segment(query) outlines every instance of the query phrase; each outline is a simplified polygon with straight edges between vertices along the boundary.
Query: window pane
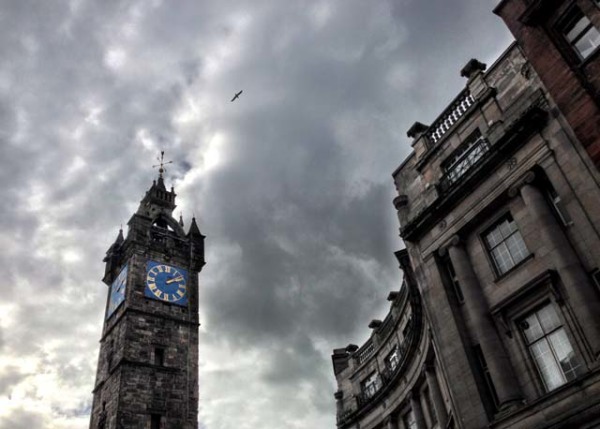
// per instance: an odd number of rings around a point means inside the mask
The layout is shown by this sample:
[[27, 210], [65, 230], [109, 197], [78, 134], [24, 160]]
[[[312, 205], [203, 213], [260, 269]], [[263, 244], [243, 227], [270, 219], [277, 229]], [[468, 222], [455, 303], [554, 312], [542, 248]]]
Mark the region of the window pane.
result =
[[508, 218], [510, 219], [507, 219], [508, 226], [511, 233], [516, 231], [518, 230], [516, 222], [512, 218]]
[[561, 368], [567, 380], [571, 380], [577, 377], [577, 370], [579, 366], [573, 349], [563, 328], [560, 329], [548, 336], [551, 345], [559, 362]]
[[530, 346], [530, 349], [535, 362], [545, 383], [546, 387], [548, 391], [552, 390], [562, 385], [565, 381], [560, 368], [555, 360], [547, 340], [544, 338]]
[[532, 357], [548, 391], [552, 390], [577, 377], [581, 366], [564, 328], [560, 325], [561, 321], [555, 307], [551, 305], [547, 305], [525, 318], [520, 324], [521, 329], [529, 345], [529, 349]]
[[548, 305], [538, 311], [537, 314], [541, 325], [545, 333], [548, 333], [552, 331], [556, 328], [560, 326], [560, 321], [556, 312], [553, 306]]
[[572, 27], [567, 27], [566, 32], [567, 30], [566, 37], [569, 42], [573, 42], [573, 41], [590, 23], [589, 19], [585, 16], [581, 16], [581, 18], [577, 21], [575, 23]]
[[363, 392], [367, 397], [371, 397], [379, 390], [380, 384], [379, 376], [377, 373], [373, 373], [366, 379], [362, 383], [362, 388]]
[[529, 253], [522, 238], [521, 234], [517, 231], [511, 236], [506, 240], [507, 247], [509, 252], [512, 257], [514, 264], [518, 263], [527, 257]]
[[398, 347], [394, 347], [394, 349], [390, 353], [386, 359], [386, 361], [388, 368], [392, 371], [396, 368], [399, 362], [399, 356]]
[[518, 229], [516, 222], [515, 223], [510, 214], [500, 221], [484, 235], [484, 239], [490, 254], [495, 264], [497, 273], [501, 275], [508, 271], [528, 256], [529, 252]]
[[504, 220], [498, 227], [501, 233], [503, 238], [509, 237], [512, 231], [513, 231], [510, 226], [510, 224], [508, 220]]
[[502, 237], [498, 229], [494, 229], [494, 230], [487, 234], [486, 239], [487, 243], [490, 248], [494, 247], [502, 241]]
[[523, 331], [528, 343], [532, 343], [543, 336], [544, 334], [541, 326], [536, 315], [537, 314], [533, 314], [526, 318], [522, 326]]
[[592, 25], [579, 40], [574, 44], [581, 57], [585, 59], [600, 45], [600, 32]]
[[450, 183], [454, 183], [475, 165], [476, 165], [489, 149], [489, 146], [487, 142], [481, 135], [479, 131], [477, 130], [465, 140], [461, 146], [443, 162], [443, 168], [446, 174], [445, 177]]
[[505, 243], [502, 243], [492, 251], [492, 255], [496, 264], [499, 273], [502, 274], [508, 271], [514, 264], [511, 258], [507, 247]]

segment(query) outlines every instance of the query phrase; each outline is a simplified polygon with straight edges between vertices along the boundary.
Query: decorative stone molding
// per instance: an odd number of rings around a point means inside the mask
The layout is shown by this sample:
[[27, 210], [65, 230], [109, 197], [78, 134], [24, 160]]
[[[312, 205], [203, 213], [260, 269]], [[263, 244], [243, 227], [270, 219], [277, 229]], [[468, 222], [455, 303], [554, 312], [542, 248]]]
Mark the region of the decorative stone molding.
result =
[[393, 199], [393, 204], [397, 211], [404, 207], [408, 204], [408, 196], [406, 195], [399, 195]]
[[379, 328], [382, 324], [382, 321], [377, 319], [373, 319], [369, 324], [368, 327], [371, 329], [375, 329]]
[[417, 138], [419, 137], [426, 132], [429, 128], [429, 126], [416, 121], [410, 128], [407, 132], [407, 136], [410, 138]]
[[486, 70], [487, 66], [485, 63], [482, 63], [476, 59], [472, 59], [460, 70], [460, 75], [469, 79], [478, 73], [480, 73]]
[[534, 171], [529, 171], [522, 176], [509, 188], [508, 193], [509, 197], [513, 198], [517, 196], [520, 192], [520, 190], [524, 185], [529, 184], [533, 184], [536, 179], [536, 175]]
[[348, 353], [352, 353], [356, 352], [359, 348], [360, 347], [354, 344], [349, 344], [345, 349]]
[[443, 257], [447, 255], [448, 253], [448, 249], [451, 247], [458, 247], [462, 245], [462, 241], [459, 235], [455, 234], [444, 244], [438, 249], [438, 254]]
[[395, 301], [398, 296], [399, 296], [399, 292], [397, 291], [392, 291], [388, 294], [387, 299], [387, 301], [391, 301], [391, 302]]

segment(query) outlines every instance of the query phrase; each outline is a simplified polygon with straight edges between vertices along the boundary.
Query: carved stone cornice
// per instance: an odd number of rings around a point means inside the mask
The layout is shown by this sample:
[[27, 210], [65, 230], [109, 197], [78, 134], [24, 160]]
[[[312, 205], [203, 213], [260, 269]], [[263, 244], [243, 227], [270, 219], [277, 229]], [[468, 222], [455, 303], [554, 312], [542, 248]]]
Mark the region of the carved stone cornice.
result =
[[401, 228], [401, 236], [405, 241], [414, 242], [418, 241], [424, 232], [429, 230], [441, 220], [458, 204], [471, 193], [473, 187], [482, 181], [490, 177], [490, 173], [526, 143], [531, 135], [539, 130], [546, 124], [548, 115], [548, 103], [542, 91], [534, 91], [514, 106], [510, 106], [504, 113], [504, 126], [497, 133], [486, 135], [491, 145], [490, 149], [486, 154], [462, 179], [454, 184], [451, 188], [439, 193], [437, 199], [430, 204]]
[[445, 243], [438, 249], [438, 253], [441, 257], [446, 256], [448, 252], [450, 247], [458, 247], [463, 245], [463, 241], [459, 235], [455, 234]]
[[519, 194], [521, 188], [526, 185], [534, 183], [536, 179], [536, 175], [534, 171], [529, 171], [523, 175], [509, 188], [508, 193], [509, 197], [514, 198]]
[[396, 210], [399, 210], [404, 207], [408, 204], [408, 196], [406, 195], [399, 195], [393, 199], [393, 204]]

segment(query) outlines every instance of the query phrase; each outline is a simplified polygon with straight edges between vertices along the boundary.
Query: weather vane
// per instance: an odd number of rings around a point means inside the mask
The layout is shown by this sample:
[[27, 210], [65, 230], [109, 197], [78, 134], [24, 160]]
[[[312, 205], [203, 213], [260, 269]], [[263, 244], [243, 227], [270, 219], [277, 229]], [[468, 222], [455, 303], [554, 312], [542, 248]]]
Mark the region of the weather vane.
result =
[[163, 174], [166, 170], [164, 167], [164, 165], [173, 163], [173, 161], [164, 162], [164, 151], [161, 151], [160, 159], [158, 156], [157, 159], [160, 163], [152, 166], [154, 168], [159, 167], [159, 177], [162, 178]]

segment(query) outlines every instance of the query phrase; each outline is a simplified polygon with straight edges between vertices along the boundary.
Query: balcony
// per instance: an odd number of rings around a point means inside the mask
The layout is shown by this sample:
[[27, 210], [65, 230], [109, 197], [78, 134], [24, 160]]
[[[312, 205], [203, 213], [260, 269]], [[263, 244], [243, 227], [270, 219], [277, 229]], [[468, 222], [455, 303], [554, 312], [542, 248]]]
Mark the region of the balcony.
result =
[[359, 365], [363, 363], [374, 353], [375, 349], [372, 339], [369, 339], [356, 353], [356, 358]]
[[408, 351], [412, 344], [415, 336], [415, 323], [412, 319], [405, 327], [405, 338], [403, 342], [398, 345], [398, 363], [393, 369], [389, 367], [385, 367], [380, 373], [374, 374], [373, 378], [370, 377], [364, 385], [361, 393], [356, 397], [358, 407], [362, 407], [371, 401], [383, 388], [388, 386], [395, 378], [402, 368], [406, 367]]
[[[408, 241], [416, 241], [426, 231], [446, 217], [451, 209], [466, 197], [474, 187], [484, 180], [503, 163], [511, 159], [517, 151], [527, 143], [532, 135], [542, 129], [546, 125], [550, 108], [543, 91], [538, 88], [525, 90], [504, 110], [502, 117], [485, 130], [485, 141], [477, 140], [453, 161], [447, 161], [444, 174], [439, 182], [417, 198], [413, 206], [418, 207], [401, 228], [401, 237]], [[435, 189], [434, 198], [428, 198], [431, 189]], [[418, 163], [428, 162], [427, 154]]]
[[478, 135], [470, 141], [465, 142], [450, 158], [444, 167], [445, 173], [439, 184], [439, 188], [442, 193], [446, 192], [455, 184], [461, 181], [462, 178], [466, 177], [466, 173], [483, 159], [490, 150], [490, 145], [488, 141], [480, 135]]
[[475, 103], [474, 99], [467, 89], [464, 89], [432, 124], [429, 128], [427, 135], [429, 141], [433, 144], [437, 143], [459, 120]]

